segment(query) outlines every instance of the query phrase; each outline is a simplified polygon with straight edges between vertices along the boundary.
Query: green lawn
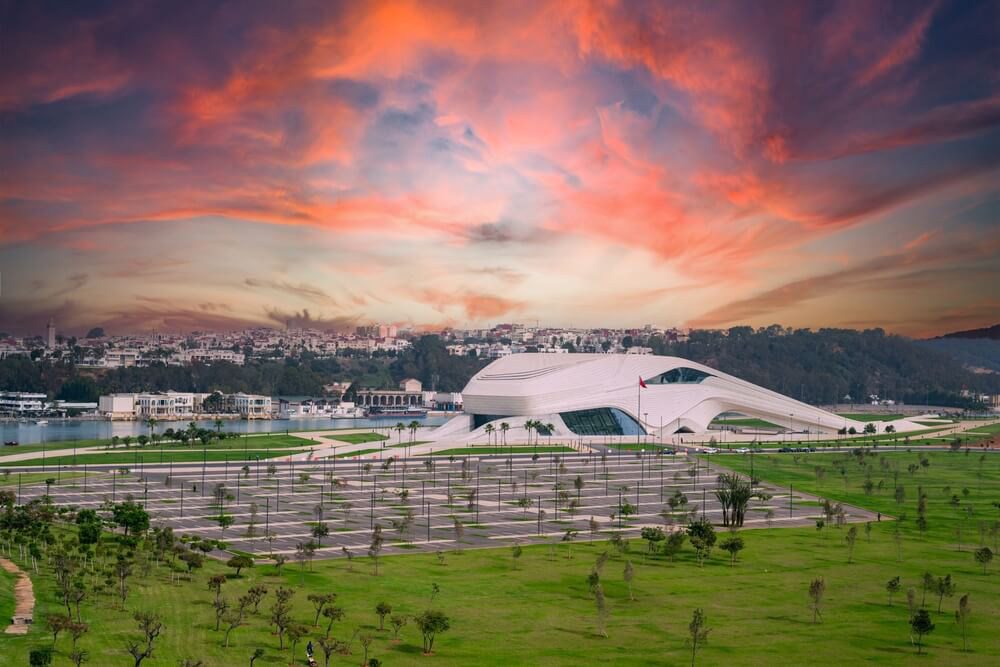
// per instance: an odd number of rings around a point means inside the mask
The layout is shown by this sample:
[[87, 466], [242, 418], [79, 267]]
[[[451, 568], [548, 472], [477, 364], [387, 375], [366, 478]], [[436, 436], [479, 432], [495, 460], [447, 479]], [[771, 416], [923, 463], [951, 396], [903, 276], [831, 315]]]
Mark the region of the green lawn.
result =
[[[999, 514], [990, 503], [1000, 497], [1000, 456], [988, 456], [980, 472], [979, 453], [921, 452], [931, 465], [911, 475], [905, 466], [918, 461], [918, 452], [879, 452], [863, 461], [873, 467], [873, 480], [890, 479], [896, 466], [907, 498], [899, 509], [890, 490], [868, 496], [860, 486], [865, 474], [851, 454], [754, 455], [755, 472], [761, 477], [894, 514], [904, 512], [900, 560], [889, 519], [873, 523], [869, 542], [861, 529], [850, 564], [843, 529], [775, 528], [742, 531], [746, 546], [734, 567], [725, 553], [716, 548], [704, 567], [698, 566], [687, 544], [676, 562], [643, 556], [644, 542], [631, 540], [635, 600], [631, 602], [623, 578], [624, 558], [614, 557], [605, 564], [601, 578], [609, 609], [607, 639], [595, 633], [595, 604], [586, 580], [597, 554], [608, 548], [607, 543], [527, 545], [515, 571], [509, 548], [445, 552], [443, 565], [434, 554], [411, 554], [382, 558], [380, 576], [374, 577], [369, 559], [356, 558], [351, 572], [345, 560], [316, 562], [310, 572], [289, 564], [279, 578], [272, 566], [260, 564], [224, 586], [223, 593], [230, 602], [259, 582], [270, 589], [259, 614], [233, 633], [230, 648], [222, 648], [223, 632], [215, 632], [208, 577], [227, 569], [212, 561], [189, 582], [172, 583], [162, 567], [154, 566], [149, 577], [132, 579], [127, 613], [116, 610], [107, 596], [86, 599], [82, 614], [93, 630], [79, 642], [95, 664], [115, 667], [133, 664], [123, 649], [126, 638], [136, 635], [130, 615], [133, 610], [156, 609], [164, 616], [164, 629], [149, 665], [174, 665], [189, 657], [222, 667], [246, 665], [256, 646], [266, 653], [255, 665], [288, 665], [288, 649], [281, 653], [266, 620], [278, 584], [296, 589], [292, 619], [308, 625], [314, 616], [306, 594], [333, 592], [346, 617], [334, 624], [333, 636], [346, 641], [357, 631], [375, 636], [370, 653], [388, 665], [683, 665], [692, 661], [685, 639], [692, 609], [703, 608], [710, 631], [708, 644], [697, 654], [697, 665], [843, 665], [869, 662], [909, 666], [919, 660], [909, 638], [906, 588], [914, 587], [919, 603], [921, 574], [951, 575], [958, 589], [937, 612], [937, 597], [930, 593], [925, 601], [937, 629], [926, 638], [926, 664], [992, 665], [1000, 650], [1000, 562], [985, 574], [973, 560], [967, 541], [978, 540], [977, 521], [993, 522]], [[438, 637], [433, 658], [420, 655], [420, 636], [411, 620], [394, 644], [390, 632], [378, 632], [374, 605], [384, 600], [398, 613], [413, 615], [433, 606], [451, 617], [451, 629]], [[0, 636], [2, 664], [25, 665], [29, 648], [52, 643], [44, 628], [44, 614], [60, 610], [49, 565], [43, 558], [41, 575], [34, 577], [39, 603], [36, 624], [27, 637]], [[948, 485], [973, 510], [960, 552], [954, 534], [958, 514], [942, 490]], [[813, 624], [806, 593], [811, 580], [822, 575], [826, 584], [821, 623]], [[968, 593], [972, 612], [968, 627], [969, 652], [962, 652], [962, 635], [953, 615], [959, 597]], [[928, 494], [928, 531], [921, 536], [914, 524], [918, 485]], [[332, 665], [359, 664], [363, 651], [354, 638], [351, 658], [335, 656]], [[58, 639], [55, 665], [66, 664], [70, 641], [64, 634]], [[889, 605], [884, 583], [901, 576], [902, 590]], [[724, 460], [733, 467], [749, 467], [749, 457], [731, 456]], [[847, 487], [832, 467], [835, 459], [847, 466]], [[294, 664], [304, 665], [302, 640]], [[441, 591], [431, 603], [433, 584]], [[818, 480], [816, 465], [827, 470]]]
[[13, 590], [18, 578], [0, 567], [0, 632], [8, 626], [15, 610], [15, 600]]
[[383, 441], [389, 439], [385, 435], [374, 433], [352, 433], [332, 436], [332, 439], [352, 444], [362, 443], [376, 441]]
[[499, 447], [477, 447], [455, 448], [437, 451], [431, 453], [432, 456], [450, 456], [507, 454], [510, 453], [518, 454], [543, 453], [555, 453], [576, 451], [571, 448], [557, 445], [549, 446], [540, 446], [530, 446]]
[[[54, 472], [36, 473], [28, 473], [20, 474], [20, 483], [24, 485], [42, 482], [46, 479], [56, 477], [61, 481], [69, 480], [83, 477], [85, 473], [81, 472], [68, 472], [64, 471], [58, 475]], [[9, 476], [5, 477], [0, 474], [0, 487], [7, 486], [17, 486], [19, 482], [18, 477], [19, 473], [12, 472]], [[90, 479], [97, 478], [101, 474], [92, 472], [87, 475]]]
[[840, 416], [865, 423], [870, 422], [895, 420], [904, 418], [906, 415], [898, 414], [868, 413], [838, 413]]
[[1000, 424], [990, 424], [986, 425], [978, 426], [971, 430], [972, 433], [995, 434], [1000, 433]]
[[[249, 437], [235, 436], [222, 440], [213, 440], [209, 446], [214, 449], [231, 449], [279, 447], [299, 447], [316, 443], [316, 441], [283, 434], [272, 434], [258, 435], [250, 434]], [[0, 448], [0, 457], [7, 455], [90, 447], [112, 447], [112, 442], [106, 438], [99, 440], [82, 440], [60, 441]], [[114, 449], [118, 451], [129, 451], [133, 449], [160, 449], [160, 444], [148, 444], [141, 448], [134, 439], [128, 449], [121, 441]], [[182, 449], [200, 448], [200, 442], [187, 445], [172, 441], [162, 444], [163, 449]]]
[[762, 419], [756, 418], [728, 418], [726, 419], [717, 419], [713, 420], [712, 424], [730, 426], [752, 427], [763, 428], [784, 428]]
[[[48, 466], [82, 464], [134, 464], [140, 461], [147, 463], [161, 463], [161, 453], [159, 448], [148, 447], [143, 449], [119, 450], [102, 453], [78, 454], [75, 458], [71, 455], [53, 457], [49, 456], [44, 459], [44, 465]], [[189, 447], [181, 450], [165, 449], [162, 455], [162, 463], [185, 463], [207, 461], [225, 461], [240, 462], [244, 460], [242, 450], [235, 450], [208, 448], [206, 457], [201, 450]], [[263, 459], [279, 457], [302, 452], [307, 450], [277, 448], [268, 452], [261, 450], [249, 452], [252, 459], [258, 455]], [[43, 459], [38, 458], [24, 461], [9, 462], [1, 465], [11, 468], [18, 466], [43, 466]]]

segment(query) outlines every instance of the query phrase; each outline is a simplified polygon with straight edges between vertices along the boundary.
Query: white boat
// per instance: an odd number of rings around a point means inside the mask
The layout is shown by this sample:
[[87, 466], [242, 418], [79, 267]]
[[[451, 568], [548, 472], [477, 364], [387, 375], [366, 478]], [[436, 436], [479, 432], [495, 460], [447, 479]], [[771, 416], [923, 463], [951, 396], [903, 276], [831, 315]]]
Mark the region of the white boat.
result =
[[43, 426], [48, 424], [48, 421], [46, 420], [38, 420], [34, 423], [36, 423], [36, 425]]

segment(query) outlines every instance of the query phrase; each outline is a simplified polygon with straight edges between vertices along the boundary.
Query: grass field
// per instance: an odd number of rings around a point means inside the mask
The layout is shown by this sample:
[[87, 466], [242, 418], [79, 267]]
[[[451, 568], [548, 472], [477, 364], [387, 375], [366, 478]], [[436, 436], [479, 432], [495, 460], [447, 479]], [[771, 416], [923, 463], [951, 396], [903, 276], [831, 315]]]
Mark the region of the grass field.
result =
[[[71, 455], [41, 458], [5, 463], [5, 467], [24, 466], [48, 466], [82, 464], [136, 464], [140, 461], [147, 463], [161, 463], [160, 448], [150, 448], [111, 451], [106, 453], [96, 453], [78, 454], [75, 458]], [[227, 460], [235, 462], [244, 460], [242, 449], [237, 450], [209, 448], [204, 456], [202, 449], [189, 448], [182, 449], [165, 449], [162, 455], [162, 463], [186, 463], [207, 461], [223, 461]], [[273, 458], [301, 452], [306, 450], [280, 448], [267, 452], [260, 450], [250, 452], [251, 459], [259, 455], [261, 459]]]
[[432, 456], [438, 456], [497, 455], [512, 454], [551, 453], [576, 451], [568, 447], [556, 445], [540, 445], [536, 446], [488, 447], [476, 447], [454, 448], [432, 452]]
[[[20, 475], [20, 483], [24, 485], [42, 482], [46, 479], [50, 478], [57, 477], [56, 472], [37, 473], [25, 473]], [[0, 476], [0, 487], [5, 487], [17, 486], [19, 482], [18, 477], [18, 473], [12, 473], [6, 477]], [[85, 473], [81, 472], [64, 472], [58, 475], [58, 480], [63, 481], [83, 477]], [[88, 478], [94, 478], [99, 477], [99, 474], [89, 473]]]
[[348, 443], [353, 444], [377, 441], [383, 441], [389, 439], [385, 435], [374, 433], [352, 433], [350, 434], [345, 434], [332, 436], [332, 439]]
[[[242, 449], [246, 447], [253, 448], [302, 446], [316, 443], [316, 441], [283, 434], [248, 435], [249, 437], [235, 436], [222, 440], [213, 440], [210, 446], [216, 449]], [[77, 448], [112, 447], [112, 442], [106, 438], [102, 440], [86, 440], [54, 441], [43, 444], [20, 445], [0, 448], [0, 456]], [[148, 444], [145, 448], [141, 447], [134, 440], [127, 449], [121, 442], [114, 449], [118, 451], [128, 451], [132, 449], [160, 449], [160, 444]], [[182, 449], [200, 448], [200, 443], [186, 445], [174, 441], [162, 443], [164, 449]]]
[[869, 422], [897, 420], [905, 417], [905, 415], [899, 414], [869, 413], [838, 413], [840, 416], [865, 423]]
[[[9, 623], [15, 610], [15, 600], [13, 590], [18, 578], [0, 567], [0, 633]], [[0, 647], [5, 646], [0, 642]]]
[[716, 419], [711, 423], [717, 425], [751, 427], [779, 429], [784, 428], [762, 419], [756, 418], [728, 418], [724, 419]]
[[[994, 522], [999, 512], [990, 504], [1000, 497], [1000, 456], [943, 452], [920, 452], [930, 465], [919, 466], [918, 452], [878, 452], [861, 460], [873, 468], [872, 479], [892, 481], [895, 467], [906, 501], [898, 507], [891, 490], [866, 494], [862, 486], [866, 471], [849, 452], [803, 455], [754, 455], [754, 474], [771, 481], [882, 511], [887, 518], [871, 525], [870, 541], [861, 529], [850, 563], [844, 528], [773, 528], [741, 531], [746, 547], [733, 567], [727, 554], [716, 549], [703, 568], [699, 567], [688, 544], [674, 563], [661, 556], [644, 557], [644, 542], [632, 539], [628, 555], [609, 559], [600, 578], [609, 605], [608, 638], [596, 634], [596, 605], [585, 581], [598, 553], [609, 548], [607, 543], [526, 545], [516, 570], [509, 548], [451, 552], [452, 545], [443, 543], [443, 565], [433, 553], [381, 558], [380, 576], [374, 577], [370, 560], [316, 562], [310, 571], [288, 564], [279, 577], [273, 566], [260, 564], [224, 586], [223, 595], [231, 601], [259, 582], [271, 589], [258, 614], [233, 632], [230, 648], [223, 648], [223, 632], [216, 632], [207, 578], [228, 569], [212, 561], [189, 582], [172, 583], [163, 568], [154, 566], [148, 578], [136, 573], [126, 613], [115, 609], [108, 597], [87, 598], [82, 614], [93, 630], [80, 641], [94, 664], [116, 667], [134, 664], [124, 650], [125, 639], [136, 635], [130, 612], [156, 608], [164, 617], [164, 630], [149, 665], [174, 665], [189, 657], [222, 667], [246, 665], [255, 647], [266, 651], [256, 665], [288, 665], [289, 651], [281, 652], [266, 620], [278, 584], [295, 588], [293, 620], [310, 625], [314, 616], [306, 594], [333, 592], [346, 617], [334, 624], [333, 636], [346, 641], [358, 631], [375, 637], [369, 654], [389, 665], [690, 665], [690, 650], [684, 642], [693, 609], [704, 608], [710, 640], [695, 658], [699, 665], [840, 665], [867, 662], [907, 666], [919, 660], [909, 638], [906, 590], [913, 586], [920, 601], [922, 574], [951, 575], [957, 586], [955, 597], [945, 597], [939, 613], [937, 595], [927, 594], [926, 605], [937, 628], [926, 639], [925, 664], [992, 665], [1000, 651], [1000, 562], [985, 573], [972, 557], [969, 542], [979, 542], [978, 521]], [[384, 599], [396, 613], [417, 614], [432, 607], [451, 617], [451, 629], [437, 638], [433, 657], [421, 656], [419, 634], [411, 621], [394, 644], [389, 631], [379, 633], [375, 605]], [[0, 636], [0, 663], [24, 666], [29, 648], [52, 643], [44, 629], [43, 616], [60, 608], [49, 567], [43, 563], [41, 576], [34, 577], [39, 600], [36, 624], [27, 637]], [[806, 593], [811, 580], [822, 575], [826, 584], [821, 623], [813, 623]], [[969, 593], [968, 653], [962, 650], [962, 632], [953, 615], [959, 597]], [[955, 532], [959, 515], [944, 487], [973, 511], [959, 551]], [[928, 494], [928, 530], [921, 535], [914, 523], [918, 485]], [[334, 656], [333, 665], [360, 664], [363, 650], [355, 637], [351, 657]], [[634, 564], [633, 602], [623, 581], [624, 557]], [[903, 588], [889, 607], [884, 584], [897, 575]], [[66, 664], [70, 641], [64, 634], [58, 638], [56, 664]], [[729, 467], [749, 470], [749, 456], [725, 456]], [[899, 546], [893, 538], [894, 516], [905, 513]], [[848, 470], [844, 477], [834, 470], [835, 459]], [[304, 664], [302, 641], [294, 664]], [[435, 583], [441, 592], [430, 601]]]

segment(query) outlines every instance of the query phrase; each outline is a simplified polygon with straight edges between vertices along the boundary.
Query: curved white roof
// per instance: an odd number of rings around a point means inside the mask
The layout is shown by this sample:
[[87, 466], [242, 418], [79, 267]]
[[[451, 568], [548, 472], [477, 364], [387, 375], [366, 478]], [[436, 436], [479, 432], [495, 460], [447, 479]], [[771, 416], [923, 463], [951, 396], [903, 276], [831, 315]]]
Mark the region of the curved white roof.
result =
[[[671, 434], [680, 428], [703, 432], [715, 417], [724, 412], [737, 412], [754, 416], [798, 430], [835, 431], [843, 427], [863, 425], [742, 380], [704, 365], [677, 357], [623, 354], [562, 354], [524, 353], [498, 359], [475, 375], [462, 391], [466, 413], [509, 417], [555, 415], [559, 413], [596, 408], [617, 408], [643, 423], [647, 431], [662, 430]], [[653, 380], [665, 372], [680, 368], [691, 369], [709, 375], [694, 383], [653, 384]], [[639, 377], [648, 384], [640, 390]]]

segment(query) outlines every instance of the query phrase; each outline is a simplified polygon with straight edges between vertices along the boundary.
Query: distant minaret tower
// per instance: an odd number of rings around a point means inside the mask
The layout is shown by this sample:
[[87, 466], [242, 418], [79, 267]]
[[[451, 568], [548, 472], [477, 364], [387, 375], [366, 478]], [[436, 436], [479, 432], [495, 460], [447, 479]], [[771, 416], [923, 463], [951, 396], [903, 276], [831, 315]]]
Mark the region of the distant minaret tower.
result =
[[56, 332], [55, 328], [54, 321], [50, 318], [46, 328], [46, 335], [47, 347], [50, 349], [54, 349], [56, 345]]

